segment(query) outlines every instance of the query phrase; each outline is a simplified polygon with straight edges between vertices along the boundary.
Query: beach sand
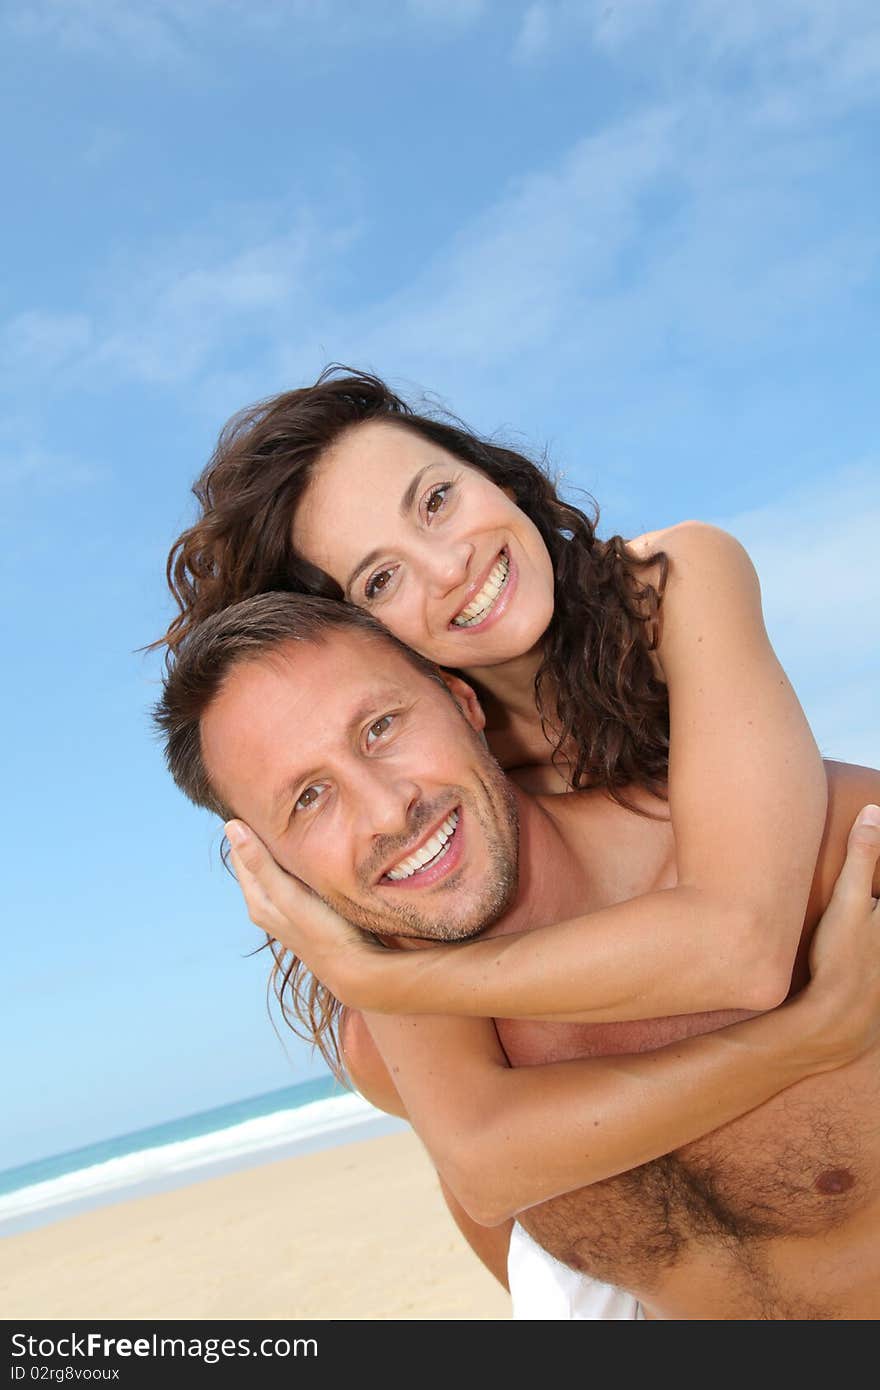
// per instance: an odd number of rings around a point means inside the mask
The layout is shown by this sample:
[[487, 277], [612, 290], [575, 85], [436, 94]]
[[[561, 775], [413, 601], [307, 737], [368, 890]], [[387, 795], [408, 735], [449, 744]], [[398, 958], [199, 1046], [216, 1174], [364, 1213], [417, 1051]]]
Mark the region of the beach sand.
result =
[[0, 1241], [0, 1315], [4, 1319], [236, 1319], [506, 1319], [511, 1315], [508, 1295], [471, 1252], [446, 1209], [433, 1168], [415, 1136], [409, 1132], [352, 1143], [259, 1166], [84, 1213]]

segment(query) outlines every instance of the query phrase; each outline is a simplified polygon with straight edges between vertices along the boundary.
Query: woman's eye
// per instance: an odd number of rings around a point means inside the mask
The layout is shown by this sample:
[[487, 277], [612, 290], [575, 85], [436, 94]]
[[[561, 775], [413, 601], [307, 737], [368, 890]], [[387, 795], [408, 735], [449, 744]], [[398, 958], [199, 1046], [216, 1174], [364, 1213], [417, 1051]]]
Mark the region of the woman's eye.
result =
[[385, 715], [369, 726], [367, 737], [368, 743], [382, 737], [389, 729], [393, 721], [394, 716], [390, 715]]
[[393, 576], [393, 572], [390, 568], [374, 573], [369, 579], [365, 587], [365, 597], [369, 600], [379, 596], [387, 587]]
[[436, 515], [442, 508], [445, 503], [446, 496], [452, 485], [449, 481], [432, 489], [429, 493], [426, 500], [425, 507], [426, 513], [430, 516]]
[[308, 809], [318, 799], [321, 790], [321, 786], [312, 785], [304, 790], [296, 801], [294, 810], [298, 811]]

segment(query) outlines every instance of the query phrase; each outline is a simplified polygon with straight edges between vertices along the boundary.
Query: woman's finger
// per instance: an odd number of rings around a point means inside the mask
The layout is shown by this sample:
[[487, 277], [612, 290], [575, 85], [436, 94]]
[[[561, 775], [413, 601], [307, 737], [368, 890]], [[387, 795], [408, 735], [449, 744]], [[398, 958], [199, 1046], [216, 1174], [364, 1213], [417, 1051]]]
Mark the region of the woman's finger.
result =
[[859, 813], [848, 836], [846, 858], [834, 888], [834, 897], [863, 899], [872, 897], [873, 879], [880, 850], [880, 806], [867, 804]]
[[257, 836], [242, 821], [232, 820], [224, 826], [226, 837], [234, 853], [238, 863], [248, 874], [262, 884], [267, 877], [270, 866], [274, 866], [275, 862]]
[[252, 892], [258, 901], [262, 898], [283, 917], [303, 909], [310, 895], [297, 880], [280, 866], [257, 835], [240, 821], [230, 821], [224, 828], [232, 850], [232, 857], [243, 892]]
[[231, 850], [229, 860], [245, 902], [250, 919], [256, 925], [265, 930], [270, 930], [269, 923], [271, 904], [259, 884], [241, 860], [235, 850]]
[[250, 828], [240, 821], [230, 821], [225, 828], [230, 845], [230, 861], [235, 872], [252, 921], [299, 957], [328, 985], [332, 982], [340, 965], [356, 953], [359, 959], [364, 953], [362, 934], [312, 891], [278, 864], [268, 849]]

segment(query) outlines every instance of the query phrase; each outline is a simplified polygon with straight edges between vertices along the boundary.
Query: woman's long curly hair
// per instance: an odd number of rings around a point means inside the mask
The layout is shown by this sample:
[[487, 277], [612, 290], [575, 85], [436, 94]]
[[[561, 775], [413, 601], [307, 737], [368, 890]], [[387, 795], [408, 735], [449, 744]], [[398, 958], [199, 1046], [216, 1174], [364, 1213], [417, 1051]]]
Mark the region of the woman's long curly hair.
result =
[[[342, 600], [344, 592], [334, 579], [299, 556], [292, 545], [292, 520], [321, 456], [345, 430], [368, 420], [389, 420], [439, 446], [513, 492], [517, 504], [537, 527], [551, 557], [555, 579], [555, 612], [544, 638], [543, 660], [535, 681], [537, 706], [557, 761], [573, 788], [602, 787], [618, 803], [630, 805], [622, 789], [637, 784], [656, 796], [665, 797], [668, 761], [668, 705], [665, 685], [655, 678], [650, 656], [659, 639], [660, 607], [669, 566], [663, 551], [638, 560], [618, 534], [604, 541], [595, 536], [599, 508], [589, 499], [591, 516], [561, 498], [548, 474], [522, 454], [476, 435], [451, 416], [418, 414], [377, 376], [334, 365], [326, 369], [313, 386], [282, 393], [241, 411], [226, 424], [210, 461], [192, 489], [200, 506], [200, 517], [175, 540], [167, 562], [167, 579], [179, 611], [155, 646], [165, 645], [169, 668], [180, 643], [206, 617], [247, 597], [270, 591], [291, 590]], [[274, 960], [272, 983], [284, 1017], [296, 1032], [300, 1023], [339, 1075], [338, 1002], [317, 981], [307, 981], [303, 964], [270, 938]], [[653, 564], [658, 566], [655, 583], [639, 576]]]

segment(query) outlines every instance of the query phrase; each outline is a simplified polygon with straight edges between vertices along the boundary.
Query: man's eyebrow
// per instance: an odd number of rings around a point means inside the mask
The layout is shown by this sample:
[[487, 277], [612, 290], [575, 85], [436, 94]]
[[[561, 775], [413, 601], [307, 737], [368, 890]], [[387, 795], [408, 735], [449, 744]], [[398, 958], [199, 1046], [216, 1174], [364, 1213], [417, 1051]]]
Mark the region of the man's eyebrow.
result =
[[[402, 495], [399, 510], [401, 517], [405, 517], [411, 509], [419, 490], [423, 477], [436, 464], [432, 462], [421, 468], [413, 477]], [[352, 571], [345, 586], [345, 596], [349, 599], [354, 584], [359, 575], [381, 558], [383, 551], [375, 549], [366, 555]]]
[[[314, 780], [318, 780], [321, 775], [320, 767], [316, 765], [310, 769], [299, 771], [288, 777], [272, 794], [269, 806], [269, 815], [273, 824], [300, 787], [307, 787]], [[386, 708], [400, 703], [401, 691], [396, 689], [380, 693], [379, 697], [372, 697], [364, 701], [355, 709], [347, 723], [346, 734], [349, 738], [372, 714], [378, 719]]]

